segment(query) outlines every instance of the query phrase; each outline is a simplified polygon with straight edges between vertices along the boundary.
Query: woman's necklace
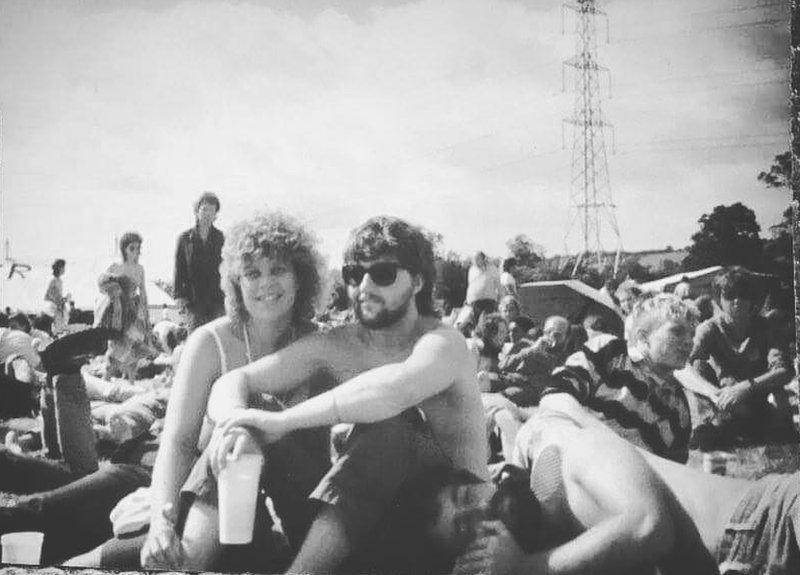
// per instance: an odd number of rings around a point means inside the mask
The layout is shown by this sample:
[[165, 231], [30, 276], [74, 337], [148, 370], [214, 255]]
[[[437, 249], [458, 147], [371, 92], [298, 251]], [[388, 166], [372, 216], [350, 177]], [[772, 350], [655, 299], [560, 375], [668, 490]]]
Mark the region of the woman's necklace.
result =
[[[257, 358], [253, 357], [253, 352], [247, 324], [245, 324], [243, 329], [244, 333], [245, 350], [246, 354], [247, 363], [253, 363], [254, 360], [268, 354], [261, 355]], [[294, 324], [291, 324], [288, 331], [288, 337], [283, 344], [277, 347], [280, 348], [295, 340], [295, 328]]]
[[[253, 363], [254, 359], [250, 338], [247, 326], [245, 323], [243, 331], [244, 331], [244, 337], [246, 357], [248, 364]], [[283, 345], [276, 346], [279, 348], [295, 340], [295, 328], [294, 324], [291, 324], [288, 333], [288, 338]], [[282, 409], [286, 407], [285, 398], [275, 396], [271, 396], [280, 406]]]

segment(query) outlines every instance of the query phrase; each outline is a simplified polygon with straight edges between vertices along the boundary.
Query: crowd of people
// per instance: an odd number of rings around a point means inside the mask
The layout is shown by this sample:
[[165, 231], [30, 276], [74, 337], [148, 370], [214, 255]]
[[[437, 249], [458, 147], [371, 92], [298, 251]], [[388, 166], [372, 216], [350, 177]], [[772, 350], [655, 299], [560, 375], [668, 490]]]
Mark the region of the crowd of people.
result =
[[[23, 434], [10, 432], [0, 450], [0, 533], [35, 530], [45, 533], [42, 563], [103, 568], [312, 573], [794, 573], [800, 568], [800, 474], [745, 480], [710, 475], [687, 465], [690, 449], [718, 450], [756, 442], [799, 441], [792, 417], [797, 383], [780, 314], [764, 314], [764, 280], [738, 267], [719, 275], [710, 298], [693, 300], [688, 281], [671, 293], [650, 293], [628, 280], [609, 292], [625, 333], [617, 333], [601, 315], [529, 317], [521, 302], [513, 257], [496, 266], [482, 251], [475, 254], [463, 307], [442, 319], [433, 298], [434, 250], [425, 231], [399, 218], [378, 215], [352, 230], [343, 251], [342, 279], [350, 309], [337, 297], [334, 311], [320, 312], [326, 275], [313, 233], [293, 218], [280, 212], [258, 212], [222, 232], [214, 226], [221, 200], [205, 192], [194, 205], [195, 224], [176, 241], [174, 291], [185, 324], [150, 323], [139, 233], [126, 233], [120, 240], [121, 259], [101, 274], [94, 325], [68, 329], [69, 294], [63, 294], [64, 259], [54, 261], [45, 314], [32, 325], [25, 313], [0, 318], [0, 357], [5, 363], [0, 389], [3, 418], [41, 413], [41, 430]], [[232, 461], [250, 452], [264, 456], [252, 540], [246, 545], [220, 544], [219, 476]]]

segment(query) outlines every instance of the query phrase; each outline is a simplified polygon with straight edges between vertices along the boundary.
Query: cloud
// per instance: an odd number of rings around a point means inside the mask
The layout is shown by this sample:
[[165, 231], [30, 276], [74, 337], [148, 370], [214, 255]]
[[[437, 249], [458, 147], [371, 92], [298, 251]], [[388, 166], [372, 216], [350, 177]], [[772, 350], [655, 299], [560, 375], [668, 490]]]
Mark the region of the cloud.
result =
[[[378, 212], [398, 214], [444, 234], [445, 249], [503, 255], [507, 239], [523, 232], [552, 253], [562, 251], [569, 217], [572, 131], [565, 130], [566, 149], [562, 149], [562, 119], [573, 114], [572, 85], [562, 92], [562, 61], [575, 54], [574, 13], [568, 11], [564, 36], [560, 3], [474, 0], [284, 2], [47, 3], [5, 2], [0, 21], [4, 159], [4, 228], [16, 247], [49, 258], [66, 246], [82, 261], [106, 260], [115, 234], [133, 227], [145, 235], [145, 262], [149, 276], [169, 278], [175, 235], [191, 223], [190, 203], [201, 190], [215, 189], [224, 201], [219, 224], [225, 226], [263, 205], [299, 214], [317, 231], [335, 263], [346, 230]], [[764, 229], [779, 219], [788, 199], [763, 193], [756, 177], [787, 144], [785, 63], [779, 55], [787, 27], [749, 24], [765, 18], [760, 9], [732, 11], [727, 1], [615, 1], [600, 3], [609, 16], [612, 43], [599, 45], [599, 56], [611, 71], [613, 99], [601, 89], [606, 119], [615, 126], [616, 155], [608, 153], [610, 187], [625, 247], [639, 249], [686, 245], [702, 212], [759, 194], [753, 205]]]

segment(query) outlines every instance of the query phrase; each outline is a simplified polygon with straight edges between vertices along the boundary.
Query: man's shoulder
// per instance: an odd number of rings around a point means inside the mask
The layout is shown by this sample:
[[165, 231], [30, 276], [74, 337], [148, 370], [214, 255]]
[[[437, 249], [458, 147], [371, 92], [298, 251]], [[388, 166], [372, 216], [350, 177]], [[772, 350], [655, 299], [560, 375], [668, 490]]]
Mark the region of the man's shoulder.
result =
[[455, 345], [466, 350], [467, 349], [466, 338], [455, 328], [444, 323], [439, 318], [425, 318], [420, 327], [419, 336], [416, 341], [427, 341], [436, 340], [451, 345]]
[[194, 227], [186, 229], [178, 235], [179, 241], [186, 241], [190, 240], [193, 235], [194, 230], [196, 229]]
[[327, 329], [314, 331], [306, 335], [293, 343], [294, 346], [303, 346], [309, 348], [319, 348], [320, 354], [324, 350], [326, 355], [337, 355], [356, 353], [358, 352], [353, 350], [364, 349], [365, 341], [361, 334], [359, 324], [355, 322], [349, 322], [343, 324], [335, 325]]

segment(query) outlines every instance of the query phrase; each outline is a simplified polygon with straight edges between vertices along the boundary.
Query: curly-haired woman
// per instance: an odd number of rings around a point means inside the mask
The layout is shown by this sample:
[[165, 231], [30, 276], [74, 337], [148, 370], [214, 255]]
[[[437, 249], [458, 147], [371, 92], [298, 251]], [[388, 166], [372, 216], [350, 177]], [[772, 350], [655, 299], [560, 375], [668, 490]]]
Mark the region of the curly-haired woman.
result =
[[[100, 556], [77, 558], [72, 564], [98, 564], [104, 567], [137, 568], [139, 556], [131, 552], [141, 550], [141, 566], [148, 568], [184, 569], [208, 569], [216, 566], [222, 550], [217, 537], [217, 512], [212, 502], [181, 490], [206, 443], [211, 427], [204, 418], [211, 386], [220, 375], [271, 353], [315, 329], [311, 320], [322, 283], [321, 262], [314, 237], [292, 218], [276, 211], [258, 214], [235, 225], [227, 232], [222, 257], [222, 288], [225, 294], [226, 315], [200, 327], [190, 335], [177, 368], [152, 478], [150, 526], [142, 547], [142, 537], [126, 540], [115, 539], [100, 548]], [[318, 431], [304, 446], [307, 455], [311, 465], [318, 465], [320, 476], [329, 464], [329, 439]], [[303, 505], [304, 496], [294, 493], [303, 486], [295, 485], [285, 497], [283, 493], [270, 493], [277, 509], [288, 497], [289, 505]], [[302, 393], [293, 397], [273, 398], [273, 403], [292, 404], [305, 398]], [[318, 382], [312, 381], [303, 390], [304, 394], [315, 393]], [[292, 526], [282, 519], [285, 531]]]

